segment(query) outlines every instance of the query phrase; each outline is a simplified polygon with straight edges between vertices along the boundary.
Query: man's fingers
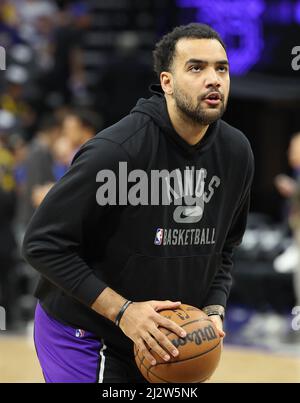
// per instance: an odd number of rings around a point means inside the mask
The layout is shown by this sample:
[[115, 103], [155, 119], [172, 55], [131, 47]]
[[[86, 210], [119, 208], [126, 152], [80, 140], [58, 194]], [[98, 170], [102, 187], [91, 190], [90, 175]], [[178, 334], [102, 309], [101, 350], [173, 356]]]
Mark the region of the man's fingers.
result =
[[168, 309], [174, 309], [178, 308], [181, 304], [181, 302], [179, 301], [173, 302], [168, 300], [166, 301], [153, 301], [153, 307], [157, 312], [161, 310]]
[[219, 335], [222, 339], [223, 338], [227, 335], [226, 334], [223, 330], [219, 330]]
[[159, 355], [164, 361], [168, 361], [170, 358], [169, 354], [164, 350], [150, 334], [148, 334], [144, 336], [144, 340], [151, 350], [155, 351], [157, 355]]
[[157, 364], [156, 363], [156, 361], [152, 354], [150, 353], [143, 340], [141, 338], [136, 344], [138, 351], [144, 356], [147, 361], [153, 365]]
[[226, 335], [226, 334], [223, 329], [223, 324], [221, 318], [217, 315], [211, 315], [209, 318], [214, 324], [218, 332], [220, 337], [223, 339]]
[[186, 331], [174, 322], [173, 321], [163, 317], [164, 316], [159, 315], [159, 316], [157, 319], [158, 325], [170, 330], [171, 331], [176, 334], [180, 337], [185, 337], [186, 335]]
[[179, 354], [178, 350], [176, 349], [172, 343], [159, 329], [155, 328], [151, 331], [151, 332], [155, 339], [161, 345], [168, 354], [170, 354], [175, 357]]

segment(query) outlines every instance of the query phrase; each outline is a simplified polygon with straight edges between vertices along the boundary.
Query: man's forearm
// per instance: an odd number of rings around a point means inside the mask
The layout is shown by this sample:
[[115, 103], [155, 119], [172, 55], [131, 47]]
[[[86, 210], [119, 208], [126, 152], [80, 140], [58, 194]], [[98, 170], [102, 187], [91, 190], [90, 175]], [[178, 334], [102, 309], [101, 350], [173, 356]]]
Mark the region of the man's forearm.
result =
[[116, 318], [122, 307], [126, 301], [126, 299], [117, 293], [113, 290], [110, 287], [105, 288], [92, 305], [91, 308], [99, 314], [114, 322]]

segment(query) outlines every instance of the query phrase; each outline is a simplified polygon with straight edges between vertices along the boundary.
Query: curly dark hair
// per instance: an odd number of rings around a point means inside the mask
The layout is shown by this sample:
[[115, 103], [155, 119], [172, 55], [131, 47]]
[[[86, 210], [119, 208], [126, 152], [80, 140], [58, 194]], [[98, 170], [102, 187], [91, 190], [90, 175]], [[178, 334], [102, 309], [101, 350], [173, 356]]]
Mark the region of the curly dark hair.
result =
[[161, 40], [156, 44], [153, 52], [154, 66], [154, 70], [159, 78], [162, 71], [170, 71], [171, 67], [174, 57], [176, 44], [180, 39], [184, 38], [207, 39], [215, 39], [219, 41], [225, 50], [226, 50], [225, 44], [218, 33], [213, 29], [209, 26], [205, 24], [195, 23], [189, 23], [191, 24], [179, 26], [175, 28], [170, 32], [163, 36]]

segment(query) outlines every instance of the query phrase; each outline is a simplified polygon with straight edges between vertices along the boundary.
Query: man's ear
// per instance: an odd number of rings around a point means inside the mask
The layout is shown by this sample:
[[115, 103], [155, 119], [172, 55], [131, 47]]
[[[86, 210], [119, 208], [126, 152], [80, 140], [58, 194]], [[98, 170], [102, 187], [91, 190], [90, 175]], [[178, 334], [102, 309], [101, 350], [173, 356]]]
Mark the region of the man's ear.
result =
[[160, 78], [161, 86], [166, 95], [172, 95], [173, 93], [173, 77], [171, 73], [169, 72], [163, 72], [160, 74]]

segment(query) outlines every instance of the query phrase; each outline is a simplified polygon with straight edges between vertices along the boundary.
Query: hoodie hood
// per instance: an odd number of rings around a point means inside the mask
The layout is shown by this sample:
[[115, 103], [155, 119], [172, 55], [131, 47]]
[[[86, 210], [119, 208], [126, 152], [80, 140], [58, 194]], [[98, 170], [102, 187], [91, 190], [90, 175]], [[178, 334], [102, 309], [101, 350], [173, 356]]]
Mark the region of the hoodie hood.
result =
[[191, 157], [201, 154], [211, 147], [218, 133], [220, 124], [220, 119], [210, 125], [205, 135], [197, 145], [190, 145], [176, 132], [171, 122], [168, 112], [163, 90], [159, 84], [152, 84], [149, 88], [154, 95], [148, 99], [140, 98], [136, 105], [131, 111], [131, 113], [142, 113], [148, 115], [160, 128], [163, 132], [167, 134], [171, 141], [183, 152]]

